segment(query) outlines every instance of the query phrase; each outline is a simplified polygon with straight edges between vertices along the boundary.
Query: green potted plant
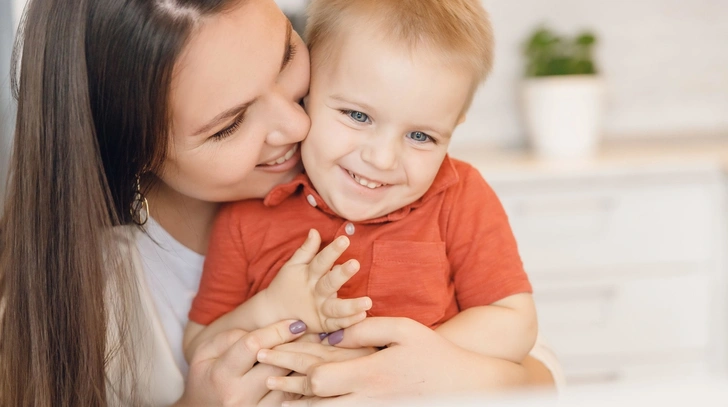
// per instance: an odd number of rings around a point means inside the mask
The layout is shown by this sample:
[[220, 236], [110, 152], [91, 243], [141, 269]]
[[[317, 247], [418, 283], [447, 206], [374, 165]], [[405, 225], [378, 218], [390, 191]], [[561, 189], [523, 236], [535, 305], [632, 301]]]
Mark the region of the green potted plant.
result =
[[559, 35], [547, 28], [543, 27], [534, 31], [524, 45], [524, 53], [526, 61], [523, 97], [526, 125], [532, 145], [539, 155], [549, 158], [582, 157], [594, 153], [598, 147], [604, 100], [604, 85], [596, 67], [593, 56], [593, 50], [597, 41], [595, 35], [589, 32], [584, 32], [572, 37]]

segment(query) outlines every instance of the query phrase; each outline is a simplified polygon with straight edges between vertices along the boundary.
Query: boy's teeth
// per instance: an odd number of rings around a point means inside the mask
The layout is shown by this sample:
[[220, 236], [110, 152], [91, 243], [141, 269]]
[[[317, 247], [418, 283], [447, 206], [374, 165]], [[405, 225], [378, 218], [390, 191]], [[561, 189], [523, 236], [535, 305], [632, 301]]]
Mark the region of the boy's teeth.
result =
[[348, 174], [358, 183], [363, 186], [367, 187], [371, 189], [375, 189], [385, 185], [387, 184], [380, 184], [366, 179], [348, 170], [347, 169]]

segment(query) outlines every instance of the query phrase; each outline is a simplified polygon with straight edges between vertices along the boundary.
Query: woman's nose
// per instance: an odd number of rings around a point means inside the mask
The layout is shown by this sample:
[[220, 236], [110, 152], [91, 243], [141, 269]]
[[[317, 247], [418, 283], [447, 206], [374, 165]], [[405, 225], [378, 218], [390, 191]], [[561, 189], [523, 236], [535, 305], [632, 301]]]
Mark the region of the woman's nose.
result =
[[272, 129], [268, 132], [267, 143], [271, 145], [285, 145], [297, 143], [303, 140], [306, 136], [310, 128], [310, 119], [298, 101], [284, 100], [280, 99], [272, 107], [272, 113], [276, 115], [276, 119], [272, 123]]

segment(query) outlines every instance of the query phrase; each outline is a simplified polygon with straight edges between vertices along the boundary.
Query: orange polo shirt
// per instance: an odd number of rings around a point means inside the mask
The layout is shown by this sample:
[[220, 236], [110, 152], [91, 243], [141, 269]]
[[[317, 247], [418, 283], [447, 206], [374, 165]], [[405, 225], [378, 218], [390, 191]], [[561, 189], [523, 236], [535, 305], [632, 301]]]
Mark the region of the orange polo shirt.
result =
[[289, 183], [277, 187], [263, 200], [247, 200], [224, 205], [214, 225], [199, 291], [193, 302], [189, 317], [194, 322], [207, 325], [266, 288], [283, 265], [306, 239], [309, 229], [316, 228], [322, 237], [322, 247], [341, 235], [347, 235], [352, 243], [337, 264], [353, 258], [361, 262], [360, 270], [339, 291], [339, 298], [371, 297], [373, 305], [368, 315], [409, 317], [434, 328], [466, 308], [491, 304], [508, 296], [531, 291], [507, 217], [497, 197], [475, 168], [466, 163], [446, 157], [430, 189], [417, 201], [383, 217], [360, 222], [350, 222], [331, 211], [315, 190], [304, 173]]

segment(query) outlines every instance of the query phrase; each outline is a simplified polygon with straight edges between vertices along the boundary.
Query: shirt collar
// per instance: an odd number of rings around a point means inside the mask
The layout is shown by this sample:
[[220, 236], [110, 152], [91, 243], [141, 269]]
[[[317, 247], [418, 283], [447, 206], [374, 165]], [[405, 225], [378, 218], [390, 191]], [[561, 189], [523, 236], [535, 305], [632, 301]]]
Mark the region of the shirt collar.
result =
[[[459, 181], [459, 177], [450, 157], [446, 155], [432, 184], [428, 190], [421, 198], [410, 204], [381, 217], [360, 222], [364, 224], [379, 223], [383, 223], [389, 221], [395, 221], [404, 218], [412, 210], [420, 206], [435, 196], [440, 194]], [[338, 217], [326, 204], [314, 188], [310, 180], [304, 172], [295, 178], [291, 182], [277, 186], [265, 197], [263, 202], [265, 206], [272, 207], [277, 206], [294, 195], [300, 195], [298, 198], [309, 201], [309, 205], [311, 199], [315, 200], [316, 208], [331, 216]]]

